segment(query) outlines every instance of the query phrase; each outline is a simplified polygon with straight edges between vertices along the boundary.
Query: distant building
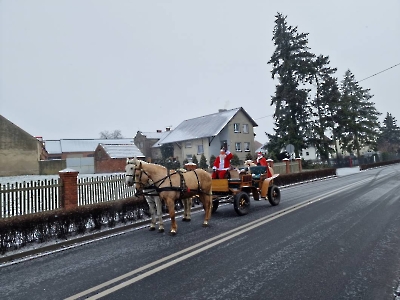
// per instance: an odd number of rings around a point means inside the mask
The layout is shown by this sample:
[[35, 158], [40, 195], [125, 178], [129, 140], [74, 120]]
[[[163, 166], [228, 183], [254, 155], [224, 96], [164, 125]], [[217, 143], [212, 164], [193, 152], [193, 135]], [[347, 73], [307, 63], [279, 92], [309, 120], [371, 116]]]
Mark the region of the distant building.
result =
[[126, 164], [126, 159], [136, 157], [140, 159], [145, 159], [145, 157], [139, 150], [136, 145], [132, 144], [99, 144], [95, 150], [94, 159], [94, 169], [95, 173], [113, 173], [124, 172]]
[[194, 154], [199, 162], [202, 154], [209, 160], [212, 155], [217, 156], [222, 146], [226, 143], [230, 151], [238, 156], [240, 162], [244, 162], [248, 153], [254, 154], [256, 149], [254, 138], [255, 137], [254, 128], [257, 124], [242, 107], [228, 110], [222, 108], [217, 113], [186, 120], [182, 122], [169, 134], [152, 147], [158, 147], [164, 144], [173, 144], [174, 148], [174, 156], [182, 163], [186, 158], [190, 163]]
[[46, 151], [42, 140], [31, 135], [1, 115], [0, 116], [0, 176], [31, 175], [40, 175], [40, 161], [46, 159], [48, 155]]
[[134, 143], [138, 148], [145, 156], [146, 161], [156, 162], [162, 159], [162, 155], [160, 145], [158, 145], [158, 141], [164, 138], [172, 132], [168, 126], [165, 131], [159, 130], [156, 132], [144, 132], [138, 131], [134, 139]]
[[73, 169], [83, 174], [95, 174], [95, 164], [94, 157], [96, 149], [99, 144], [105, 144], [124, 145], [129, 144], [134, 145], [132, 137], [130, 139], [71, 139], [49, 140], [45, 140], [45, 145], [48, 152], [48, 156], [50, 160], [55, 159], [61, 159], [66, 161], [66, 167]]

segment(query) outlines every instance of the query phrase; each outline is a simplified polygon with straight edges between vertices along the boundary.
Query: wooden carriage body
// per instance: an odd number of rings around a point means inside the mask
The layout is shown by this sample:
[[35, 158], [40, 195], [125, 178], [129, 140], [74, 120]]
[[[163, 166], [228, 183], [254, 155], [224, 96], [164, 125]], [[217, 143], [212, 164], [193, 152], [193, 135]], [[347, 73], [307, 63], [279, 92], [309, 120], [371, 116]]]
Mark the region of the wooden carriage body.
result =
[[240, 178], [220, 179], [213, 179], [212, 182], [213, 206], [213, 212], [216, 211], [220, 203], [233, 203], [236, 212], [240, 215], [244, 215], [248, 213], [248, 209], [250, 205], [250, 197], [257, 201], [261, 198], [267, 199], [273, 206], [278, 205], [280, 201], [280, 191], [278, 187], [273, 184], [273, 180], [280, 174], [274, 175], [272, 169], [268, 167], [258, 166], [249, 168], [250, 174], [243, 174], [238, 177]]

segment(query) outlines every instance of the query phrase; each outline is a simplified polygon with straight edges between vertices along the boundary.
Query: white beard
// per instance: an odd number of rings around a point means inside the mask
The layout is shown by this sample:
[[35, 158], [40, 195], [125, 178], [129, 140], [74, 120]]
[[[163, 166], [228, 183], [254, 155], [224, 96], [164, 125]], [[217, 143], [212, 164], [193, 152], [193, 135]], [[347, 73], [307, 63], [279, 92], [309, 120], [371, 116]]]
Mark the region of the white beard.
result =
[[224, 161], [224, 160], [226, 156], [227, 155], [224, 155], [220, 154], [219, 157], [220, 158], [220, 162]]

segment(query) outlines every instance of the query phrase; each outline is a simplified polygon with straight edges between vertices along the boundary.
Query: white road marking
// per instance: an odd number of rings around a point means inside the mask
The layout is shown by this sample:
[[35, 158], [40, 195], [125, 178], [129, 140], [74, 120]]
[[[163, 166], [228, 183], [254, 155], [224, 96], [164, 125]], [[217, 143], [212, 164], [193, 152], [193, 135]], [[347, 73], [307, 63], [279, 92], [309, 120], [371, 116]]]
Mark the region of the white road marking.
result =
[[[141, 267], [125, 274], [69, 297], [64, 300], [78, 299], [79, 298], [95, 292], [130, 277], [147, 269], [154, 268], [96, 294], [86, 299], [98, 299], [143, 279], [160, 271], [189, 258], [200, 253], [231, 239], [246, 232], [276, 219], [290, 213], [331, 196], [365, 183], [371, 181], [371, 177], [351, 184], [346, 186], [299, 203], [271, 215], [263, 217], [214, 237], [163, 258], [154, 262]], [[390, 175], [389, 173], [384, 176]]]

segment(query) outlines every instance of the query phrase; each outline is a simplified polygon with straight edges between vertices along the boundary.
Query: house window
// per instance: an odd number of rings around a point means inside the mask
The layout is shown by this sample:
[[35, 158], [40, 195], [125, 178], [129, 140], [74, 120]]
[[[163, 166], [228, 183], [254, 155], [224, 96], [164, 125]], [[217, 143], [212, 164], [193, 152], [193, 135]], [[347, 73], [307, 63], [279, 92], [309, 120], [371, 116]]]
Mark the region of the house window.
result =
[[249, 128], [248, 124], [243, 124], [243, 133], [249, 133]]
[[233, 124], [234, 130], [235, 133], [239, 133], [240, 131], [240, 123], [235, 123]]
[[194, 155], [188, 154], [187, 153], [186, 158], [188, 161], [188, 162], [192, 162], [193, 156]]
[[250, 152], [250, 143], [248, 142], [244, 142], [244, 151], [246, 152]]
[[185, 144], [185, 148], [191, 148], [192, 146], [191, 142], [189, 141], [188, 140]]
[[197, 154], [203, 154], [204, 152], [203, 145], [199, 145], [197, 146], [198, 150], [197, 148]]
[[242, 151], [241, 144], [240, 142], [236, 142], [235, 144], [235, 148], [236, 152], [241, 152]]
[[309, 156], [309, 152], [306, 152], [306, 156]]

